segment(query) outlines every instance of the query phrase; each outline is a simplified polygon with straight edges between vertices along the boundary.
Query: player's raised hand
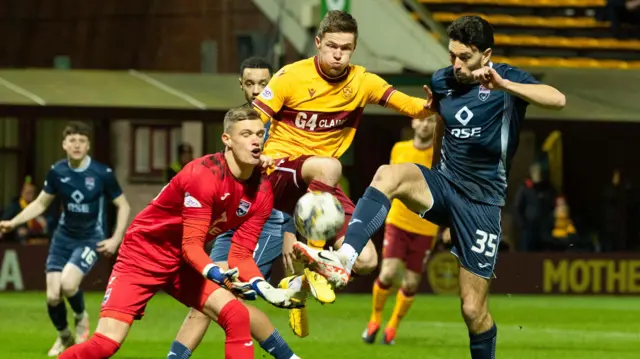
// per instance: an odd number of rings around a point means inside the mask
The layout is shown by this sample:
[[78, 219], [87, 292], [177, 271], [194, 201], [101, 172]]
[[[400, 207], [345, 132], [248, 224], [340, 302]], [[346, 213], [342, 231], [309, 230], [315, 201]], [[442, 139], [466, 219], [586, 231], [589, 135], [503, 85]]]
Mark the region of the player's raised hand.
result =
[[426, 94], [427, 103], [424, 105], [425, 109], [427, 109], [431, 110], [433, 107], [433, 96], [432, 92], [428, 86], [427, 85], [423, 85], [423, 88]]
[[0, 221], [0, 233], [6, 233], [11, 232], [14, 228], [14, 224], [10, 221]]
[[110, 238], [105, 240], [104, 240], [97, 243], [96, 251], [101, 254], [107, 257], [110, 257], [116, 254], [120, 244], [119, 240], [115, 238]]
[[472, 72], [472, 74], [475, 80], [479, 81], [481, 85], [490, 90], [498, 90], [504, 88], [505, 81], [493, 68], [488, 66], [485, 66]]

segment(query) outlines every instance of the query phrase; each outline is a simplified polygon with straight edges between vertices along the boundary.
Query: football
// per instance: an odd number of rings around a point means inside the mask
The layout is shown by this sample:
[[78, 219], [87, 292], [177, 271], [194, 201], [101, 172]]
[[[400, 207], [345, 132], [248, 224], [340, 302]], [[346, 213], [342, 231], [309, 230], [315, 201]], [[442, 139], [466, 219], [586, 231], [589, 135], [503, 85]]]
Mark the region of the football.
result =
[[294, 221], [298, 233], [309, 240], [316, 240], [325, 241], [334, 238], [342, 226], [345, 218], [343, 208], [339, 201], [331, 193], [313, 191], [305, 194], [299, 199], [296, 205], [294, 213]]

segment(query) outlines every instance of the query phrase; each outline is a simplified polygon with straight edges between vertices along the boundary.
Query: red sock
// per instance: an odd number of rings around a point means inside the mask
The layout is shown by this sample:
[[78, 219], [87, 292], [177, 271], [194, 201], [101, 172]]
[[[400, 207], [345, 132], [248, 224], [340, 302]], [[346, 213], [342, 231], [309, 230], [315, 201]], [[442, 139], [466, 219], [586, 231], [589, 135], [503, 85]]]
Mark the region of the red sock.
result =
[[118, 351], [120, 344], [113, 340], [105, 336], [95, 332], [94, 335], [86, 342], [72, 346], [61, 354], [57, 359], [106, 359], [111, 357]]
[[232, 300], [223, 307], [218, 316], [218, 323], [224, 330], [226, 334], [225, 347], [225, 359], [254, 359], [254, 350], [250, 330], [250, 317], [247, 308], [237, 300]]
[[308, 191], [312, 191], [327, 192], [332, 194], [335, 195], [336, 190], [336, 186], [331, 186], [316, 180], [312, 180], [309, 185], [308, 187]]

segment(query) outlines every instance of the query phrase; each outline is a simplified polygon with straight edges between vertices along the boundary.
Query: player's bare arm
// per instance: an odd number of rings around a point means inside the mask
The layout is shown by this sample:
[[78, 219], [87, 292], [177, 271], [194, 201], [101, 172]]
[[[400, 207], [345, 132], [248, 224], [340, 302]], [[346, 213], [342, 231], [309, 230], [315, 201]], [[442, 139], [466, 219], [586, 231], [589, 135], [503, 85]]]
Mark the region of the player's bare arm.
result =
[[384, 80], [375, 74], [367, 73], [366, 82], [369, 86], [370, 98], [369, 102], [378, 104], [392, 109], [404, 115], [414, 118], [424, 118], [433, 114], [432, 105], [433, 98], [431, 91], [428, 86], [422, 86], [425, 93], [425, 99], [421, 98], [410, 96], [393, 88]]
[[115, 254], [123, 239], [130, 213], [130, 206], [124, 194], [122, 194], [113, 200], [112, 202], [117, 209], [116, 226], [112, 237], [102, 241], [97, 244], [97, 252], [109, 257]]
[[41, 191], [37, 198], [26, 207], [16, 216], [12, 219], [8, 221], [0, 221], [0, 232], [3, 233], [11, 231], [16, 227], [21, 225], [39, 216], [48, 208], [55, 198], [55, 195], [44, 192], [46, 191]]
[[443, 120], [440, 116], [436, 116], [436, 124], [434, 129], [434, 133], [433, 144], [434, 148], [432, 161], [431, 168], [432, 168], [440, 162], [441, 153], [442, 139], [444, 135], [445, 125]]
[[539, 107], [556, 110], [561, 110], [566, 104], [566, 100], [565, 95], [553, 87], [545, 84], [524, 84], [502, 78], [493, 68], [486, 66], [473, 72], [473, 77], [489, 90], [503, 90], [523, 99], [529, 103]]

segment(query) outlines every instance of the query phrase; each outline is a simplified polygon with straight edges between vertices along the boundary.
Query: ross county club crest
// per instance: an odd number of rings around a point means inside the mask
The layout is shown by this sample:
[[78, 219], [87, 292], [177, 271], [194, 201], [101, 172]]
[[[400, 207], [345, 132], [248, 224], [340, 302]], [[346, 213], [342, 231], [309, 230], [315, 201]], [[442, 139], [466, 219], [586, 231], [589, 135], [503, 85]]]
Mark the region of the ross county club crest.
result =
[[485, 101], [489, 98], [491, 91], [492, 90], [488, 89], [482, 85], [480, 85], [479, 90], [478, 97], [480, 100], [484, 102]]
[[248, 212], [251, 206], [251, 203], [245, 200], [241, 199], [238, 207], [236, 211], [236, 215], [239, 217], [241, 217], [245, 216]]
[[87, 189], [88, 190], [90, 191], [94, 189], [95, 187], [95, 178], [91, 177], [86, 177], [85, 180], [85, 185]]

